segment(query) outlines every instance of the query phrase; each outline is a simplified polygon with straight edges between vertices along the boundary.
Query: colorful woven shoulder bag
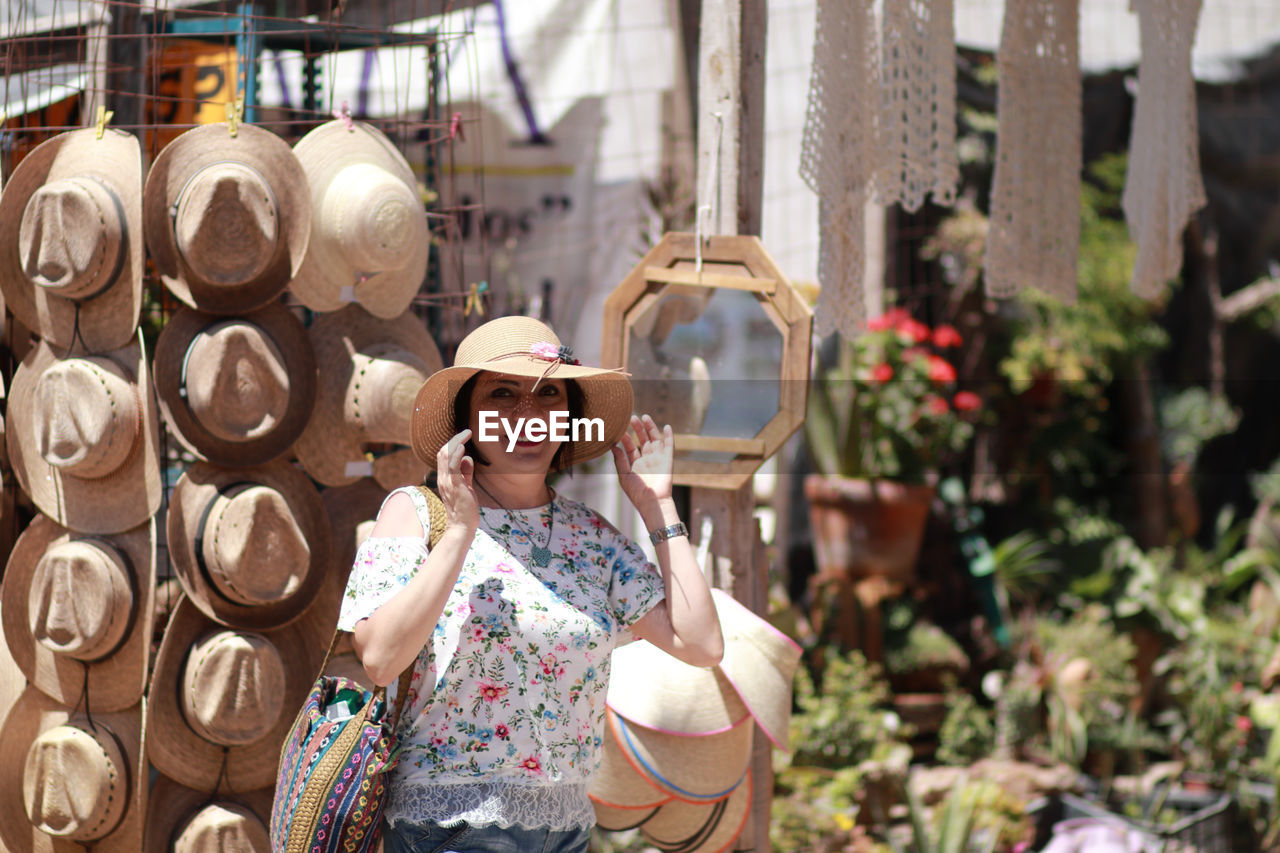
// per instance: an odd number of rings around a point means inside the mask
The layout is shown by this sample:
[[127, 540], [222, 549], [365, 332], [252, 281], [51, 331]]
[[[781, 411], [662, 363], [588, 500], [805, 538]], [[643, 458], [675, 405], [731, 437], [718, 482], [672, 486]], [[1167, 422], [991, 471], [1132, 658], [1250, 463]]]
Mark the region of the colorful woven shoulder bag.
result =
[[[272, 853], [369, 853], [376, 849], [381, 827], [381, 815], [387, 792], [387, 774], [394, 766], [397, 754], [395, 731], [412, 674], [412, 665], [400, 676], [396, 695], [398, 707], [391, 711], [384, 686], [371, 691], [346, 678], [323, 675], [340, 636], [336, 630], [316, 681], [289, 733], [282, 748], [270, 823]], [[444, 530], [446, 519], [443, 503], [432, 490], [419, 486], [426, 497], [430, 514], [429, 547], [434, 547]]]

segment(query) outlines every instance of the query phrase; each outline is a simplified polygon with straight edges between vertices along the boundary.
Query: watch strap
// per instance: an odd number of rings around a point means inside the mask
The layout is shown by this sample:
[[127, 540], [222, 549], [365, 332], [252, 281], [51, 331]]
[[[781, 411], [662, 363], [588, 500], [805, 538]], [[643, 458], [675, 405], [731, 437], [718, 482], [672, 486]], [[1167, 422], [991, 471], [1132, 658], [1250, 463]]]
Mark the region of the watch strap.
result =
[[650, 532], [650, 540], [655, 545], [672, 538], [689, 535], [688, 529], [683, 522], [678, 522]]

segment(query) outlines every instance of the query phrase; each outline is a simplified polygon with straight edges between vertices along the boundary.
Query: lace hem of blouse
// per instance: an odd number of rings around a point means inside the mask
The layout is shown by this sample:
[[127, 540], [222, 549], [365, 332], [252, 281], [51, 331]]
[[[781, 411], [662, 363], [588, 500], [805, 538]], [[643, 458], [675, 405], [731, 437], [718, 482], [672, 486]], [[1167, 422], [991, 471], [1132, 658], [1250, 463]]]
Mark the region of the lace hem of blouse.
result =
[[391, 784], [384, 813], [388, 821], [405, 820], [419, 825], [429, 821], [444, 825], [468, 824], [475, 825], [495, 825], [506, 829], [517, 825], [527, 829], [571, 830], [595, 826], [595, 814], [587, 795], [587, 783], [569, 783], [546, 785], [527, 785], [492, 783], [458, 784], [417, 784], [410, 781]]

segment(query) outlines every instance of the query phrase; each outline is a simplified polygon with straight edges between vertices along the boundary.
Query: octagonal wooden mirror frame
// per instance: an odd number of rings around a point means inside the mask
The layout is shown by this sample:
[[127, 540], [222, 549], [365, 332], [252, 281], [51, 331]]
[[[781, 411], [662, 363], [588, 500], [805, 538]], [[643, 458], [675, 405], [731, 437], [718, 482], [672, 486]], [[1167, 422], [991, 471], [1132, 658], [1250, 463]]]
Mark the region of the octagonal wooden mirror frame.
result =
[[[743, 487], [760, 466], [804, 423], [811, 353], [812, 311], [774, 262], [758, 238], [750, 236], [716, 236], [704, 238], [700, 252], [695, 234], [670, 232], [656, 244], [609, 295], [604, 304], [602, 367], [627, 367], [632, 326], [673, 287], [743, 290], [754, 295], [761, 309], [782, 335], [778, 411], [752, 438], [676, 433], [675, 479], [676, 484], [729, 490]], [[734, 455], [723, 462], [681, 458], [680, 451], [706, 451]]]

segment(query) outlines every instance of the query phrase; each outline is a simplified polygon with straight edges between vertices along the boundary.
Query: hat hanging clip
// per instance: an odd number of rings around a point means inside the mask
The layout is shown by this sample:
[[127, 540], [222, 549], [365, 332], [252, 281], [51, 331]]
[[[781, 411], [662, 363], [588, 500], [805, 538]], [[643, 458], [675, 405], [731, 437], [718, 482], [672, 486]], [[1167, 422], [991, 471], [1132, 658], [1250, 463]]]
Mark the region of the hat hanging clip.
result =
[[106, 128], [114, 116], [114, 112], [106, 110], [104, 104], [97, 107], [95, 122], [95, 133], [96, 139], [101, 140], [104, 136]]
[[233, 138], [238, 136], [239, 125], [243, 121], [244, 109], [244, 103], [242, 98], [237, 98], [232, 101], [228, 102], [224, 105], [226, 120], [228, 126], [229, 134]]
[[489, 290], [487, 280], [476, 283], [474, 282], [470, 284], [463, 310], [464, 316], [470, 316], [473, 310], [480, 316], [485, 316], [485, 309], [481, 295]]
[[332, 111], [332, 115], [334, 119], [342, 121], [347, 132], [354, 132], [354, 123], [347, 100], [343, 100], [340, 107]]

